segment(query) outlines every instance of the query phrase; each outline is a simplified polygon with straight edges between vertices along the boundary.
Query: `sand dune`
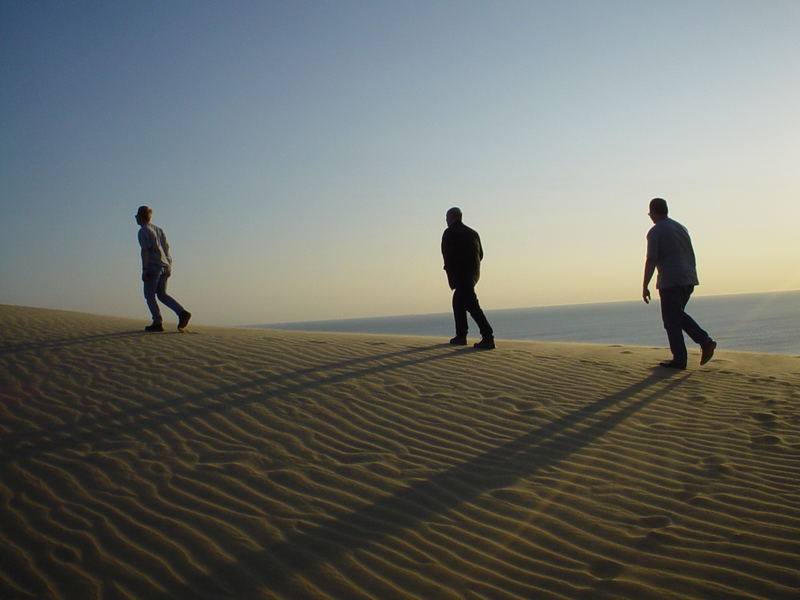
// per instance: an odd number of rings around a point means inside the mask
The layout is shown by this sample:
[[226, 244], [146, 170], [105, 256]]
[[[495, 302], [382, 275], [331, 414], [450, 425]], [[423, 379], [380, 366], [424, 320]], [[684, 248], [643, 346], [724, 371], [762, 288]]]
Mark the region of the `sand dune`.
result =
[[720, 352], [710, 364], [674, 374], [650, 367], [666, 355], [663, 349], [503, 341], [491, 353], [452, 347], [435, 338], [280, 332], [197, 327], [187, 333], [144, 334], [139, 321], [2, 305], [0, 309], [0, 502], [0, 599], [490, 599], [796, 599], [800, 591], [800, 357]]

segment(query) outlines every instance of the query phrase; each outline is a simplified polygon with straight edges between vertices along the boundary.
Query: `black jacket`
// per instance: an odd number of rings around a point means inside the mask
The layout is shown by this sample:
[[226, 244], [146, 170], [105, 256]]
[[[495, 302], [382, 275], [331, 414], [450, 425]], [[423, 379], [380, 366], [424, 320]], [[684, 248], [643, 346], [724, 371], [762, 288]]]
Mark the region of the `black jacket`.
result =
[[441, 244], [445, 270], [448, 276], [448, 282], [451, 289], [467, 287], [474, 287], [480, 276], [480, 263], [483, 257], [483, 252], [480, 238], [477, 232], [460, 222], [451, 225], [444, 231]]

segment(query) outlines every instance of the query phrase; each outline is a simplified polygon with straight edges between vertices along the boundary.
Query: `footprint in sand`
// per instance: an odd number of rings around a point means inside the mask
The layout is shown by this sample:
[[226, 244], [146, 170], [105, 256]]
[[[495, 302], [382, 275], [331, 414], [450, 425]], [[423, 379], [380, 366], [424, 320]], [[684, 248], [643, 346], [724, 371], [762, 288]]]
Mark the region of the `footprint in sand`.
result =
[[751, 441], [754, 446], [769, 447], [777, 446], [782, 443], [782, 439], [775, 435], [751, 435]]
[[605, 559], [599, 559], [589, 563], [587, 566], [591, 574], [600, 579], [607, 580], [616, 578], [622, 571], [624, 567], [619, 563]]
[[749, 413], [752, 418], [766, 427], [773, 427], [776, 425], [777, 417], [774, 413], [768, 412], [754, 412], [756, 413]]
[[659, 530], [652, 530], [647, 532], [647, 534], [642, 537], [637, 545], [640, 550], [653, 551], [660, 546], [674, 542], [675, 540], [674, 536]]
[[720, 477], [724, 475], [731, 475], [735, 469], [728, 464], [725, 458], [717, 455], [710, 455], [705, 457], [704, 457], [697, 463], [704, 472], [705, 476], [710, 477]]

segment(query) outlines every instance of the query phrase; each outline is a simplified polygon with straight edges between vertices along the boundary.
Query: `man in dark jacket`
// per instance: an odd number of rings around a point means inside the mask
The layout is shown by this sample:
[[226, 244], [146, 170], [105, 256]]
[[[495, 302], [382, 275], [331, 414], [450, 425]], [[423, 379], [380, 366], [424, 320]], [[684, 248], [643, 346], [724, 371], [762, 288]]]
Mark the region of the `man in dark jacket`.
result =
[[453, 345], [466, 345], [468, 328], [467, 311], [479, 327], [482, 339], [473, 346], [480, 349], [491, 349], [495, 347], [493, 331], [480, 306], [474, 289], [480, 277], [480, 263], [483, 257], [482, 245], [477, 232], [463, 224], [461, 210], [455, 207], [448, 210], [446, 216], [448, 228], [443, 233], [441, 246], [444, 263], [444, 269], [447, 273], [449, 286], [454, 291], [452, 302], [455, 322], [456, 336], [449, 341]]

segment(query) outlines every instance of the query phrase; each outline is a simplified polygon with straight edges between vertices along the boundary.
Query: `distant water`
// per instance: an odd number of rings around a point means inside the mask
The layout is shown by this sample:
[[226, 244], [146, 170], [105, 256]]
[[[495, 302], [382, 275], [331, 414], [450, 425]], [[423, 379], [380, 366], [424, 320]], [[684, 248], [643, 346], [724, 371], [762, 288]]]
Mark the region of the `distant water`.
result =
[[[667, 347], [666, 336], [661, 324], [659, 304], [657, 298], [649, 306], [640, 301], [485, 311], [498, 339], [556, 341]], [[800, 291], [703, 297], [693, 297], [686, 310], [719, 342], [719, 349], [800, 355]], [[259, 325], [264, 328], [313, 331], [421, 335], [449, 338], [453, 335], [452, 313]], [[471, 337], [477, 337], [478, 331], [470, 319]]]

